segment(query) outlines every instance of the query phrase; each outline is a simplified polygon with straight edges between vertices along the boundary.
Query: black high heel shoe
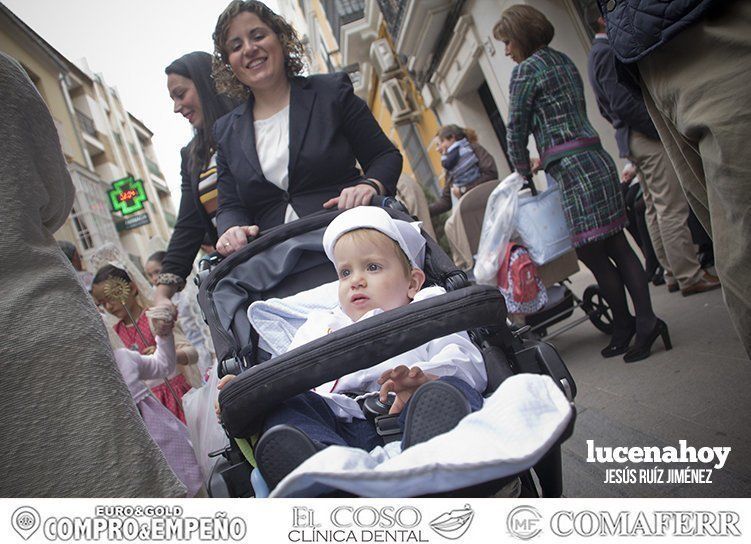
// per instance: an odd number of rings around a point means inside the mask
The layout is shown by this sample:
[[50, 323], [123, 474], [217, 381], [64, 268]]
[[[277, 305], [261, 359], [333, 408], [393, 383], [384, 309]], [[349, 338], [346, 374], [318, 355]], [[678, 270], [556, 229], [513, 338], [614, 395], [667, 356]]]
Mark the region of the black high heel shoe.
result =
[[627, 352], [632, 339], [636, 333], [635, 328], [635, 321], [632, 319], [627, 330], [621, 334], [616, 330], [613, 335], [610, 344], [600, 351], [603, 358], [609, 358], [626, 353]]
[[653, 285], [656, 286], [664, 285], [666, 282], [664, 275], [666, 271], [660, 265], [652, 275], [650, 280]]
[[672, 345], [669, 334], [668, 328], [665, 322], [658, 318], [654, 328], [643, 341], [635, 344], [633, 348], [627, 351], [623, 358], [626, 363], [634, 362], [645, 359], [650, 355], [652, 346], [657, 339], [661, 335], [666, 351], [672, 349]]

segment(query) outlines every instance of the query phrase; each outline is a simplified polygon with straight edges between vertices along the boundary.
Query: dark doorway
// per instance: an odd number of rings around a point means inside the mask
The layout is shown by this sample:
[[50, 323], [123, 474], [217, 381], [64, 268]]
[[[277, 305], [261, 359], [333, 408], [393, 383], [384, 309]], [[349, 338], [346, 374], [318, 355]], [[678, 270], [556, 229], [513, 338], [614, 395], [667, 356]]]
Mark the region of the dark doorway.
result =
[[505, 159], [509, 167], [510, 172], [514, 170], [509, 162], [508, 157], [506, 134], [506, 128], [505, 123], [497, 106], [487, 83], [484, 81], [477, 91], [484, 108], [488, 116], [495, 133], [503, 150]]

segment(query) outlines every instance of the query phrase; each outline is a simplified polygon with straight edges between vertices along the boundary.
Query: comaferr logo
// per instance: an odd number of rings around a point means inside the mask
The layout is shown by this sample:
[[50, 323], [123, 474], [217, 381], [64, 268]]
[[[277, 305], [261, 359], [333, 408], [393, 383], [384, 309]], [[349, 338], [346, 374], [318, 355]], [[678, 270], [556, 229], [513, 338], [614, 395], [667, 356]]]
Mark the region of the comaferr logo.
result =
[[741, 531], [739, 527], [740, 517], [735, 511], [655, 511], [651, 512], [641, 511], [630, 512], [624, 511], [616, 513], [605, 511], [584, 511], [580, 512], [566, 511], [558, 511], [551, 517], [550, 528], [554, 534], [565, 537], [572, 536], [693, 536], [703, 537], [726, 536], [741, 536]]
[[679, 510], [667, 511], [621, 511], [617, 512], [584, 510], [580, 511], [564, 510], [554, 512], [547, 523], [538, 510], [531, 506], [520, 506], [513, 509], [507, 517], [507, 530], [512, 537], [522, 540], [529, 540], [539, 536], [545, 524], [553, 534], [560, 537], [606, 537], [674, 536], [690, 537], [742, 537], [739, 513], [732, 511], [687, 511]]
[[542, 530], [543, 519], [541, 515], [535, 507], [523, 505], [513, 509], [507, 516], [507, 531], [513, 537], [523, 540], [529, 540], [539, 535]]

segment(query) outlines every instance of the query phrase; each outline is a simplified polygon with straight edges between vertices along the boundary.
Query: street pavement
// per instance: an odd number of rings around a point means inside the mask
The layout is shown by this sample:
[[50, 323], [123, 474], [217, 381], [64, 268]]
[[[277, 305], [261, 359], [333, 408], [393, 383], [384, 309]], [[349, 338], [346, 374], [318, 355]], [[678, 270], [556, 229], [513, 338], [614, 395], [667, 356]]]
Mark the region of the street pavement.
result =
[[[731, 324], [720, 290], [684, 297], [679, 293], [669, 293], [665, 286], [650, 286], [655, 313], [668, 324], [673, 346], [672, 351], [666, 351], [660, 339], [654, 344], [652, 357], [636, 363], [625, 364], [621, 357], [603, 359], [599, 352], [610, 340], [587, 321], [552, 340], [576, 381], [578, 392], [575, 401], [578, 415], [573, 435], [563, 446], [564, 496], [572, 497], [751, 497], [751, 394], [751, 365]], [[595, 446], [672, 446], [678, 448], [680, 439], [697, 448], [727, 446], [732, 447], [725, 466], [712, 472], [712, 483], [678, 484], [621, 484], [603, 483], [608, 468], [649, 468], [650, 464], [587, 463], [587, 440], [594, 440]], [[572, 290], [580, 297], [587, 285], [595, 283], [591, 273], [582, 266], [582, 270], [572, 277]], [[660, 468], [686, 468], [686, 464], [664, 465]], [[706, 468], [710, 466], [698, 464], [691, 468]], [[582, 315], [580, 309], [570, 319]]]

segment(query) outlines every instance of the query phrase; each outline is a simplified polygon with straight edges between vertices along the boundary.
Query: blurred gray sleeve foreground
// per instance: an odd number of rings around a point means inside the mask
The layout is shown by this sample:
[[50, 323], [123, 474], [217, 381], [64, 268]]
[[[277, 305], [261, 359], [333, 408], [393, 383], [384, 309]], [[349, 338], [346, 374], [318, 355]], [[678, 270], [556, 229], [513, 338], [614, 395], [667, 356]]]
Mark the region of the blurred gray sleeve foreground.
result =
[[51, 234], [64, 223], [73, 205], [74, 191], [51, 115], [34, 85], [17, 62], [0, 52], [0, 254], [0, 393], [4, 405], [0, 418], [0, 464], [3, 468], [0, 480], [0, 496], [53, 497], [184, 497], [185, 491], [150, 438], [116, 366], [102, 320], [77, 279], [74, 271]]

